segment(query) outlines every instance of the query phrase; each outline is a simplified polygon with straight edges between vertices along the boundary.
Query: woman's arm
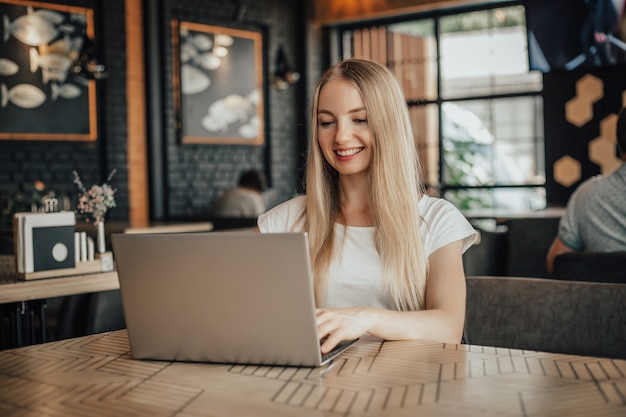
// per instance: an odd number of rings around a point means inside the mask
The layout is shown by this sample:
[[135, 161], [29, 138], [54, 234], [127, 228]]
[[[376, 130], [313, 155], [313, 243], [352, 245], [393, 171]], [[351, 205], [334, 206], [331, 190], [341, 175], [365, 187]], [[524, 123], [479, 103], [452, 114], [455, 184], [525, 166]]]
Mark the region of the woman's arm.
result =
[[453, 343], [460, 343], [463, 332], [465, 313], [466, 287], [462, 261], [462, 241], [456, 241], [445, 246], [432, 253], [429, 259], [429, 271], [426, 290], [426, 310], [405, 312], [368, 308], [325, 309], [319, 309], [317, 316], [318, 331], [321, 338], [328, 336], [321, 348], [323, 354], [333, 349], [340, 341], [355, 339], [366, 333], [388, 340], [419, 339]]

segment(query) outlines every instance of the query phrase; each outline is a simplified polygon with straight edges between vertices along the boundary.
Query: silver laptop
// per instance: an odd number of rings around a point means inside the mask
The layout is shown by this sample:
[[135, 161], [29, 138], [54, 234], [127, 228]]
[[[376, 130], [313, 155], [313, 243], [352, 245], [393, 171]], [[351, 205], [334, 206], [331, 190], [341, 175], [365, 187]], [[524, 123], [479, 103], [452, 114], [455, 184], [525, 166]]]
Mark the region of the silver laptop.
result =
[[212, 232], [207, 233], [157, 234], [112, 234], [112, 243], [120, 284], [120, 288], [132, 355], [137, 359], [315, 367], [324, 365], [352, 343], [345, 343], [323, 359], [316, 327], [314, 298], [307, 238], [306, 233], [267, 234], [247, 232]]

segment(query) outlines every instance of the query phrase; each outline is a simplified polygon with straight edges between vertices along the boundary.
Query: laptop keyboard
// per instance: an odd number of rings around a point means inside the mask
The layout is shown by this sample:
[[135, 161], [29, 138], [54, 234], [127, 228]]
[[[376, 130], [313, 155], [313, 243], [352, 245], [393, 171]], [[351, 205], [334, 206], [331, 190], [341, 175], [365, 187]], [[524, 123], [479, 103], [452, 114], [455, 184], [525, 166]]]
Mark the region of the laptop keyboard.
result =
[[[338, 355], [345, 350], [351, 345], [357, 341], [359, 339], [354, 339], [356, 340], [343, 341], [341, 342], [337, 345], [331, 351], [326, 353], [327, 354], [322, 354], [322, 364]], [[321, 342], [320, 340], [320, 345], [322, 344], [324, 340], [322, 340]]]

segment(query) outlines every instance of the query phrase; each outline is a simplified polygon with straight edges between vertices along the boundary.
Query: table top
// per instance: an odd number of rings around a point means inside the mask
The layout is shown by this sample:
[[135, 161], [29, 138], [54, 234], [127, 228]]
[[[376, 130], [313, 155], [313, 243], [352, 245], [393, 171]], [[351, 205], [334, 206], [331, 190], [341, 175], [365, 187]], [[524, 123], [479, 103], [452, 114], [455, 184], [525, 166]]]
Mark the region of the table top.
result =
[[517, 211], [497, 209], [477, 209], [463, 210], [462, 213], [469, 219], [494, 219], [501, 222], [509, 219], [532, 218], [560, 218], [564, 215], [566, 211], [565, 207], [550, 207], [540, 210], [533, 210]]
[[230, 416], [253, 415], [258, 417], [305, 416], [516, 416], [626, 416], [626, 361], [499, 348], [412, 341], [385, 342], [365, 336], [327, 367], [309, 368], [230, 365], [135, 360], [130, 356], [127, 331], [122, 330], [0, 352], [0, 414], [11, 416], [69, 415], [74, 416]]
[[123, 233], [177, 233], [210, 232], [215, 228], [212, 222], [193, 222], [189, 223], [173, 224], [175, 223], [160, 224], [156, 223], [147, 227], [130, 227], [125, 229]]
[[0, 304], [51, 298], [79, 294], [119, 289], [119, 282], [116, 270], [109, 272], [104, 272], [40, 279], [29, 281], [18, 280], [15, 276], [0, 275]]

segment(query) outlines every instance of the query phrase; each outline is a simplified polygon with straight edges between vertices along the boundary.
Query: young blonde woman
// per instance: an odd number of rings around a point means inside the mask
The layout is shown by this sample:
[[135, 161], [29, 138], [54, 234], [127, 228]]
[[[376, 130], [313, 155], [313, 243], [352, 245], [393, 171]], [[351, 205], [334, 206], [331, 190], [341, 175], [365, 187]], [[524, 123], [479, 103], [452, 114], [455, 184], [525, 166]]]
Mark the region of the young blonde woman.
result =
[[466, 289], [461, 255], [475, 240], [476, 232], [459, 211], [447, 201], [424, 195], [419, 163], [404, 95], [394, 76], [386, 67], [369, 60], [349, 59], [332, 66], [319, 80], [312, 103], [312, 129], [306, 169], [306, 196], [298, 196], [272, 209], [259, 217], [258, 226], [261, 233], [308, 231], [316, 294], [318, 330], [321, 338], [327, 337], [320, 350], [325, 354], [343, 340], [354, 339], [366, 333], [388, 340], [419, 339], [457, 343], [461, 340], [464, 323]]

